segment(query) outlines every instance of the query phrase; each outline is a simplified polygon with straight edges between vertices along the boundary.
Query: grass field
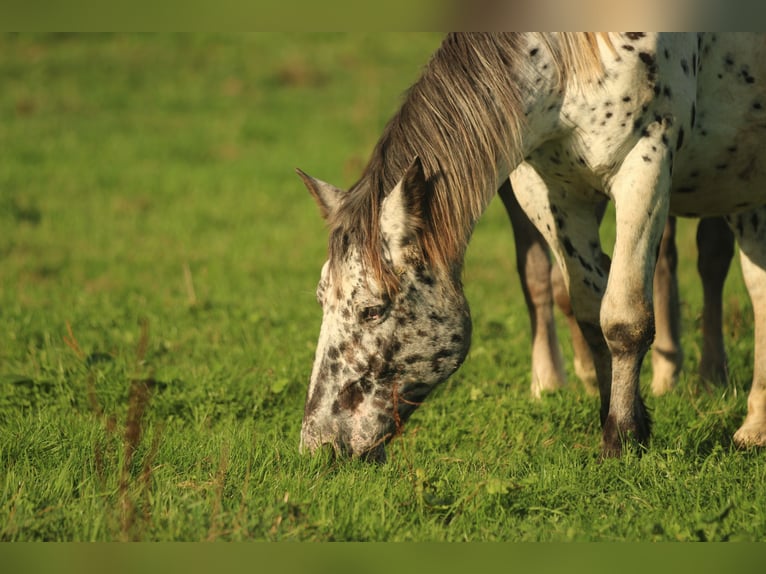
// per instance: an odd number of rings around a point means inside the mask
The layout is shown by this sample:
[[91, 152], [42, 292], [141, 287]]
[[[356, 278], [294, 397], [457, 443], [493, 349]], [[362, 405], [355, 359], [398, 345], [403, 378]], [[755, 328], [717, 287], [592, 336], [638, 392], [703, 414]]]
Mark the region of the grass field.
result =
[[[577, 386], [534, 403], [529, 398], [529, 326], [515, 268], [512, 234], [499, 201], [494, 201], [477, 228], [466, 260], [465, 283], [474, 318], [474, 346], [464, 366], [413, 416], [403, 435], [389, 446], [389, 462], [385, 467], [299, 456], [297, 449], [303, 401], [322, 315], [313, 295], [327, 244], [323, 224], [294, 167], [346, 187], [355, 180], [390, 113], [440, 39], [435, 35], [260, 34], [249, 36], [0, 36], [0, 231], [0, 541], [206, 540], [545, 541], [590, 540], [766, 540], [766, 459], [763, 452], [734, 450], [730, 438], [742, 420], [752, 372], [752, 311], [735, 262], [727, 283], [725, 328], [733, 382], [726, 390], [704, 388], [695, 374], [699, 360], [701, 291], [695, 270], [694, 222], [680, 223], [679, 244], [686, 374], [671, 395], [647, 399], [656, 421], [653, 442], [645, 456], [599, 462], [598, 404]], [[561, 322], [565, 355], [572, 354]]]

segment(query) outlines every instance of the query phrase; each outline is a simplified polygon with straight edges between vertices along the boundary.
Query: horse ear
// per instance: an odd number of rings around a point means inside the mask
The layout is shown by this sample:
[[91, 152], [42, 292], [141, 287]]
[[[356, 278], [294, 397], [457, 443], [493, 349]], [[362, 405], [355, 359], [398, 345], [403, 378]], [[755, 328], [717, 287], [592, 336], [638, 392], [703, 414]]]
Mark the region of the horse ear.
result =
[[418, 233], [423, 227], [425, 223], [425, 213], [430, 186], [427, 180], [422, 163], [419, 157], [415, 157], [400, 181], [384, 200], [381, 209], [381, 231], [390, 237], [401, 236], [411, 233]]
[[322, 217], [326, 220], [337, 210], [343, 195], [344, 191], [330, 184], [310, 176], [301, 170], [296, 168], [296, 172], [302, 179], [307, 188], [319, 206]]

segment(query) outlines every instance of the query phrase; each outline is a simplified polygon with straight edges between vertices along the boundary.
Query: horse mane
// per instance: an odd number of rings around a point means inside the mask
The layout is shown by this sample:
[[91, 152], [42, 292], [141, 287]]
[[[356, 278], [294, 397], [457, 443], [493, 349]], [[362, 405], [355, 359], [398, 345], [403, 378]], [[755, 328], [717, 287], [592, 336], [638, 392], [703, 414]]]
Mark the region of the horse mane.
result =
[[[381, 202], [397, 183], [416, 155], [420, 158], [430, 187], [430, 199], [425, 207], [421, 246], [426, 261], [438, 272], [459, 275], [465, 249], [473, 227], [496, 191], [497, 165], [513, 167], [522, 161], [520, 139], [525, 117], [521, 87], [534, 71], [530, 55], [530, 43], [518, 33], [494, 34], [454, 34], [447, 36], [424, 69], [420, 79], [406, 92], [403, 104], [387, 125], [360, 179], [345, 196], [339, 208], [330, 221], [330, 261], [341, 261], [351, 241], [359, 247], [364, 265], [388, 292], [396, 292], [399, 277], [383, 261], [380, 242], [379, 218]], [[550, 53], [557, 68], [557, 89], [577, 88], [598, 78], [603, 72], [596, 35], [589, 33], [538, 34], [539, 48]]]

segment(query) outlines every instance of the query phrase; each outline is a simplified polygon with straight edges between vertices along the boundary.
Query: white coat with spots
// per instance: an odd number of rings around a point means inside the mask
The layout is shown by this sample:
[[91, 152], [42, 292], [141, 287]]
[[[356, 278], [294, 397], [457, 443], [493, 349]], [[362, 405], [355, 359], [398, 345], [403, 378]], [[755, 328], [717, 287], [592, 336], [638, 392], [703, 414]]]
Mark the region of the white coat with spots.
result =
[[[640, 365], [655, 335], [651, 284], [661, 237], [669, 215], [696, 217], [724, 216], [739, 244], [744, 278], [755, 309], [755, 365], [747, 417], [733, 438], [739, 446], [766, 445], [766, 179], [762, 159], [766, 142], [766, 38], [752, 34], [449, 34], [385, 130], [359, 182], [347, 193], [303, 174], [330, 227], [330, 250], [318, 291], [324, 317], [304, 415], [301, 444], [310, 451], [327, 442], [338, 451], [383, 459], [383, 446], [430, 389], [447, 378], [462, 362], [469, 344], [470, 320], [460, 281], [464, 252], [474, 224], [509, 173], [520, 207], [551, 246], [560, 264], [576, 320], [592, 352], [601, 400], [602, 450], [605, 456], [619, 455], [625, 444], [647, 444], [651, 425], [638, 386]], [[611, 260], [602, 253], [595, 204], [611, 198], [616, 210], [616, 241]]]

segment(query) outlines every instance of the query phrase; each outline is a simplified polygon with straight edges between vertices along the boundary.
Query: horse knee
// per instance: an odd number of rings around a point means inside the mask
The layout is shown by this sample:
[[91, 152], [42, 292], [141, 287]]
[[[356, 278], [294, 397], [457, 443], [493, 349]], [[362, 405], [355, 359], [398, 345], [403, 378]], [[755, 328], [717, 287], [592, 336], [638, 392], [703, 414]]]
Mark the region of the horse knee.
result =
[[640, 305], [632, 305], [625, 308], [623, 313], [602, 313], [601, 325], [603, 334], [609, 348], [613, 355], [622, 355], [636, 353], [645, 353], [653, 343], [655, 332], [655, 325], [653, 312], [648, 306]]

